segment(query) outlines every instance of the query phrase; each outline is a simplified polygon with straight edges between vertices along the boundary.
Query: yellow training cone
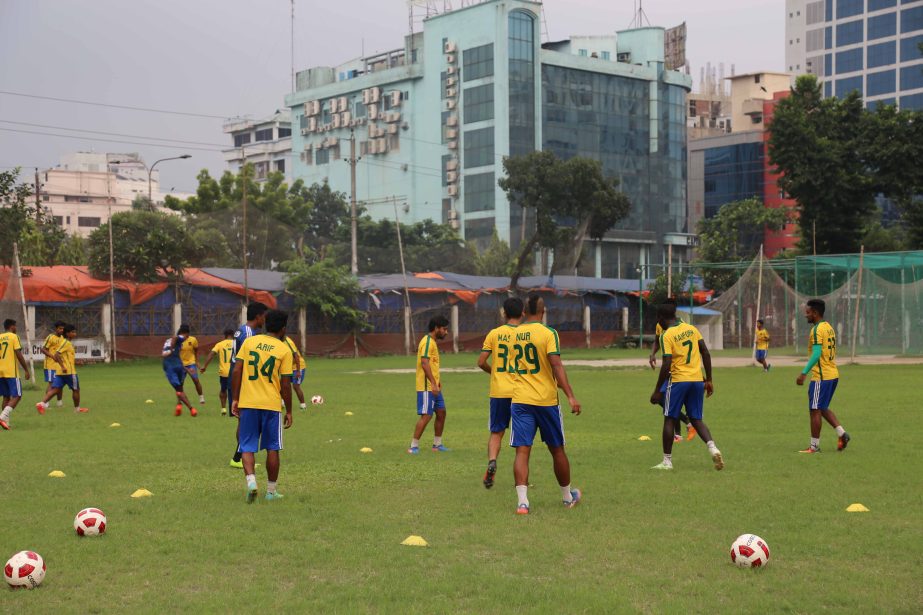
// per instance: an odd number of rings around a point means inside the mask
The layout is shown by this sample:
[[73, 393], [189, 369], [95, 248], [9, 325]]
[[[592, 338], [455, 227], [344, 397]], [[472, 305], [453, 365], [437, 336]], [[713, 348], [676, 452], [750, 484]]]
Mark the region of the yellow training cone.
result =
[[154, 402], [154, 400], [150, 399], [148, 399], [144, 401], [146, 402], [144, 403], [149, 404], [153, 404]]
[[151, 497], [153, 494], [148, 489], [140, 488], [131, 494], [131, 498]]
[[121, 424], [117, 422], [114, 422], [108, 427], [112, 428], [116, 428], [121, 427]]
[[409, 546], [428, 547], [428, 542], [420, 536], [414, 535], [410, 535], [400, 544]]
[[353, 416], [353, 412], [349, 411], [344, 412], [345, 416]]
[[643, 435], [638, 438], [639, 441], [651, 441], [651, 439], [650, 437], [646, 435]]
[[62, 478], [66, 476], [64, 472], [59, 470], [54, 470], [48, 474], [49, 477], [60, 478]]
[[871, 510], [860, 503], [854, 503], [847, 507], [846, 510], [848, 512], [868, 512]]
[[373, 452], [373, 449], [368, 447], [364, 447], [360, 449], [360, 452], [365, 453], [369, 453]]

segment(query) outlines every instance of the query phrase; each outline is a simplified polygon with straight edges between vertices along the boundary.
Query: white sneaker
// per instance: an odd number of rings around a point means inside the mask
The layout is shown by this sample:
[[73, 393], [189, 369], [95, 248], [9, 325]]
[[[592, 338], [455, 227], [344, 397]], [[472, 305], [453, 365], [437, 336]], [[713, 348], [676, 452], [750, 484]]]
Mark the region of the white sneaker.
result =
[[669, 464], [662, 462], [661, 463], [651, 467], [651, 469], [658, 470], [673, 470], [673, 468], [672, 464]]
[[720, 451], [716, 448], [711, 451], [711, 455], [714, 465], [715, 469], [719, 471], [724, 468], [724, 463], [722, 455]]

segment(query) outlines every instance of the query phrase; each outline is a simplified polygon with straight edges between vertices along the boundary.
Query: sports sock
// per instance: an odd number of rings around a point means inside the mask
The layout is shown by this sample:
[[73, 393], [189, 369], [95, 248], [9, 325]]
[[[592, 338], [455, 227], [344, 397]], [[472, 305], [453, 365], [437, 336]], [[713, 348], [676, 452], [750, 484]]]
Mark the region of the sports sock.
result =
[[412, 439], [411, 442], [411, 448], [418, 448], [419, 446], [419, 439]]
[[[63, 407], [63, 400], [58, 399], [56, 403], [56, 407]], [[46, 406], [47, 408], [47, 403]]]
[[250, 474], [246, 475], [247, 490], [257, 490], [257, 485], [256, 478], [254, 474]]
[[496, 467], [497, 463], [497, 460], [495, 459], [490, 459], [488, 462], [488, 466], [491, 466]]
[[0, 420], [7, 421], [9, 418], [11, 411], [12, 413], [13, 408], [9, 406], [6, 406], [0, 413]]
[[568, 503], [572, 501], [573, 497], [571, 491], [571, 487], [569, 483], [568, 485], [560, 487], [562, 493], [563, 501]]
[[813, 436], [810, 440], [810, 444], [811, 448], [818, 449], [819, 449], [819, 444], [820, 438], [813, 438]]
[[306, 408], [306, 403], [302, 402], [301, 404], [300, 402], [300, 409], [305, 410]]
[[672, 454], [664, 454], [663, 459], [663, 464], [666, 465], [672, 466]]
[[518, 504], [523, 505], [521, 504], [529, 505], [527, 494], [528, 486], [526, 485], [517, 485], [516, 490], [518, 498]]
[[205, 403], [205, 399], [203, 395], [201, 395], [200, 394], [199, 399], [200, 404], [204, 404]]
[[442, 445], [442, 437], [440, 436], [434, 436], [433, 446], [438, 446]]
[[233, 456], [233, 461], [236, 462], [241, 462], [242, 457], [242, 453], [239, 451], [235, 451], [234, 455]]
[[837, 436], [841, 436], [845, 433], [845, 429], [840, 425], [835, 428], [835, 429]]
[[275, 493], [276, 491], [276, 486], [277, 482], [275, 481], [268, 481], [267, 484], [267, 493]]
[[709, 440], [706, 444], [710, 452], [714, 452], [718, 450], [713, 440]]

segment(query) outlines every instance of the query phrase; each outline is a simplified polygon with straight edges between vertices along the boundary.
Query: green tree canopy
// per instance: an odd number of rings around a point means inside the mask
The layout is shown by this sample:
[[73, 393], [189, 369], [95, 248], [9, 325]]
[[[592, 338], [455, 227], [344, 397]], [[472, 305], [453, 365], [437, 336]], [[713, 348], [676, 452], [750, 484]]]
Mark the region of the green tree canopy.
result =
[[286, 290], [294, 296], [296, 307], [313, 308], [325, 317], [353, 329], [360, 329], [366, 326], [366, 314], [355, 308], [355, 299], [361, 291], [358, 282], [347, 266], [338, 266], [330, 260], [322, 260], [315, 263], [309, 263], [303, 260], [297, 259], [284, 263], [283, 267], [287, 273], [286, 280]]
[[13, 260], [13, 244], [17, 243], [19, 247], [21, 265], [45, 266], [68, 263], [74, 259], [76, 243], [70, 240], [61, 226], [57, 225], [44, 207], [37, 206], [32, 198], [34, 194], [32, 184], [18, 182], [20, 169], [16, 168], [11, 170], [0, 172], [0, 263], [10, 265]]

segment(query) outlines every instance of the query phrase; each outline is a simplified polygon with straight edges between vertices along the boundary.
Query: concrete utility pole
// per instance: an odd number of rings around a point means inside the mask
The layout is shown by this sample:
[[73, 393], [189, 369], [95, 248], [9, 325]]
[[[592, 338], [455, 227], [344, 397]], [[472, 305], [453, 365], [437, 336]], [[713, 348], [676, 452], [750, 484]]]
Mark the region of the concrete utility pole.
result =
[[40, 223], [42, 216], [42, 209], [40, 199], [40, 190], [41, 188], [39, 180], [39, 171], [38, 167], [35, 167], [35, 194], [36, 216], [36, 221]]
[[355, 135], [354, 130], [351, 130], [350, 143], [350, 156], [346, 161], [350, 166], [351, 190], [350, 204], [351, 206], [351, 271], [354, 276], [358, 275], [357, 231], [356, 171], [356, 165], [361, 158], [356, 158], [355, 143]]
[[243, 162], [240, 175], [242, 183], [242, 236], [244, 299], [245, 303], [249, 303], [248, 270], [247, 220], [247, 185], [246, 164], [244, 156], [243, 148], [241, 148], [241, 155]]

